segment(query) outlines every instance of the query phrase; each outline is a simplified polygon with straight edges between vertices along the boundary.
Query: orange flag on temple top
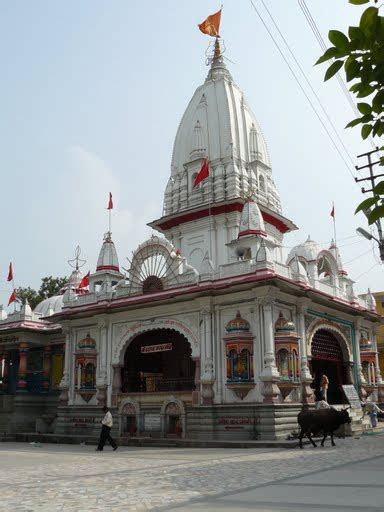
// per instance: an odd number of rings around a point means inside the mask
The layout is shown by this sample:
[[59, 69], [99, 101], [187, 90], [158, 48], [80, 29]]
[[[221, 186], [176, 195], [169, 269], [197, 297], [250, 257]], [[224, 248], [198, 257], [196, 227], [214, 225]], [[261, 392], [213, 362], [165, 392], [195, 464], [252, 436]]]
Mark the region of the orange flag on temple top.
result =
[[220, 25], [221, 17], [221, 8], [219, 11], [214, 14], [209, 16], [200, 24], [198, 26], [201, 32], [210, 36], [219, 36]]
[[17, 300], [16, 291], [17, 290], [13, 290], [13, 291], [9, 298], [8, 305], [8, 306]]

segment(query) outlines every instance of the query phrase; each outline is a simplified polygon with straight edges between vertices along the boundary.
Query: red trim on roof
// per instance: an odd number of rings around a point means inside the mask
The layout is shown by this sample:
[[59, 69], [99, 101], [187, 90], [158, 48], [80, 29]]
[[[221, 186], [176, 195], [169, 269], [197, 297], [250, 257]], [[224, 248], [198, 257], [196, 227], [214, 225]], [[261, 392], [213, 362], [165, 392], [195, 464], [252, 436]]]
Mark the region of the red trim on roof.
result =
[[[217, 206], [212, 206], [210, 209], [208, 208], [179, 215], [165, 221], [156, 223], [157, 227], [164, 231], [184, 223], [193, 221], [213, 215], [213, 216], [236, 211], [241, 213], [243, 209], [243, 203], [236, 202], [234, 203]], [[287, 233], [290, 229], [283, 221], [275, 217], [271, 214], [264, 212], [261, 207], [261, 211], [264, 221], [274, 226], [282, 233]]]
[[240, 231], [238, 235], [238, 238], [240, 238], [244, 236], [253, 235], [257, 235], [265, 237], [267, 236], [267, 233], [265, 231], [261, 230], [243, 230], [245, 231]]
[[112, 265], [99, 265], [101, 266], [97, 266], [96, 271], [107, 270], [113, 270], [119, 272], [119, 267]]

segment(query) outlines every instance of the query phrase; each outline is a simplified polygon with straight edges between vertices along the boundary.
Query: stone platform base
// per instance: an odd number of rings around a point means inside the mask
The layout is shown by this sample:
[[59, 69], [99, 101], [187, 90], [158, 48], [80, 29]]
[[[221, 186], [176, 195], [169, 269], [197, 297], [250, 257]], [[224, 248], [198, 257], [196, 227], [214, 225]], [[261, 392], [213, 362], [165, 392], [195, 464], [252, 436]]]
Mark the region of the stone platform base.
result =
[[[184, 440], [192, 439], [201, 441], [205, 440], [252, 441], [275, 441], [286, 440], [292, 433], [298, 431], [297, 416], [301, 409], [301, 404], [273, 404], [269, 405], [261, 404], [237, 405], [185, 406], [185, 419], [182, 420], [186, 430], [178, 436]], [[75, 435], [87, 438], [99, 435], [102, 414], [100, 408], [89, 406], [87, 407], [59, 407], [55, 431], [55, 435]], [[136, 418], [137, 423], [140, 427], [135, 437], [163, 438], [167, 439], [171, 436], [167, 431], [168, 422], [161, 415], [160, 407], [148, 404], [140, 409], [140, 417]], [[127, 422], [127, 417], [119, 416], [117, 409], [110, 408], [115, 422], [111, 434], [116, 437], [122, 437], [126, 436], [124, 429]]]

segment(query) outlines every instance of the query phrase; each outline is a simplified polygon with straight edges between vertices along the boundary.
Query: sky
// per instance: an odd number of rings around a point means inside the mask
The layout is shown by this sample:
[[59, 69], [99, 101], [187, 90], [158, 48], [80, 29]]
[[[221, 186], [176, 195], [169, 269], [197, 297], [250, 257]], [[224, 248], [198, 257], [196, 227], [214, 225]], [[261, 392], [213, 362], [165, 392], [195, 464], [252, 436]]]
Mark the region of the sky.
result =
[[[77, 245], [81, 245], [82, 257], [87, 260], [84, 270], [94, 270], [108, 220], [106, 208], [110, 190], [114, 198], [112, 230], [121, 265], [125, 266], [133, 250], [152, 233], [145, 223], [161, 216], [164, 190], [169, 177], [172, 145], [180, 119], [194, 91], [204, 80], [207, 74], [206, 55], [209, 39], [196, 26], [221, 6], [214, 0], [147, 0], [69, 0], [65, 2], [13, 0], [0, 2], [0, 56], [2, 67], [0, 86], [0, 207], [1, 229], [0, 260], [0, 303], [7, 303], [12, 288], [6, 281], [9, 261], [13, 261], [15, 285], [39, 288], [41, 277], [68, 275], [71, 270], [66, 260], [72, 259]], [[363, 215], [354, 215], [354, 210], [363, 197], [351, 174], [358, 155], [371, 149], [369, 143], [361, 142], [358, 129], [344, 130], [344, 126], [355, 117], [336, 80], [322, 82], [326, 66], [312, 66], [322, 52], [296, 0], [265, 0], [266, 5], [329, 115], [352, 159], [348, 169], [336, 151], [249, 1], [245, 0], [227, 0], [223, 7], [221, 31], [226, 50], [227, 65], [262, 127], [272, 161], [273, 176], [281, 197], [284, 214], [301, 229], [284, 237], [286, 250], [310, 237], [327, 248], [333, 235], [331, 208], [335, 202], [337, 238], [343, 262], [359, 293], [384, 290], [383, 271], [375, 244], [356, 235], [356, 227], [367, 225]], [[330, 28], [345, 30], [359, 19], [362, 8], [349, 5], [347, 0], [306, 0], [324, 40]], [[252, 0], [278, 41], [283, 44], [260, 0]], [[296, 66], [289, 52], [282, 46], [292, 66]]]

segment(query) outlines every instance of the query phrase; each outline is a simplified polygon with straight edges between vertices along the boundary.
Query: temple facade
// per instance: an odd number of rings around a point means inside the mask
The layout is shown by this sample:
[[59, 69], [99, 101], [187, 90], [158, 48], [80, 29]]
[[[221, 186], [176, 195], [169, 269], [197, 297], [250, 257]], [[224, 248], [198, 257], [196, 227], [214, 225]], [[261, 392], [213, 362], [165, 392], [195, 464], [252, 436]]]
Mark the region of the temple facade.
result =
[[[2, 431], [50, 431], [59, 434], [94, 434], [99, 431], [100, 406], [109, 405], [115, 418], [115, 433], [121, 436], [173, 436], [214, 439], [280, 439], [297, 429], [296, 416], [303, 405], [314, 404], [314, 392], [323, 373], [329, 377], [328, 402], [338, 404], [345, 402], [341, 385], [353, 383], [360, 396], [383, 402], [383, 390], [375, 336], [380, 322], [372, 293], [357, 296], [335, 242], [324, 248], [308, 237], [285, 256], [283, 251], [284, 235], [298, 227], [283, 213], [264, 136], [253, 113], [224, 63], [218, 39], [206, 81], [196, 90], [183, 115], [176, 134], [162, 216], [149, 224], [156, 233], [134, 250], [127, 273], [122, 271], [111, 233], [106, 233], [86, 294], [79, 287], [81, 272], [76, 268], [62, 294], [45, 300], [32, 311], [28, 304], [8, 316], [0, 309], [0, 352], [2, 360]], [[194, 181], [205, 159], [209, 160], [209, 177], [194, 187]]]

